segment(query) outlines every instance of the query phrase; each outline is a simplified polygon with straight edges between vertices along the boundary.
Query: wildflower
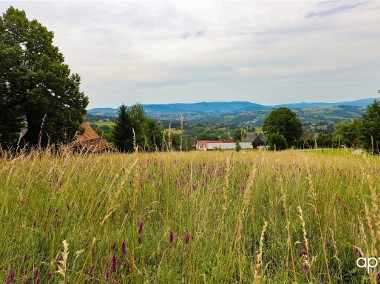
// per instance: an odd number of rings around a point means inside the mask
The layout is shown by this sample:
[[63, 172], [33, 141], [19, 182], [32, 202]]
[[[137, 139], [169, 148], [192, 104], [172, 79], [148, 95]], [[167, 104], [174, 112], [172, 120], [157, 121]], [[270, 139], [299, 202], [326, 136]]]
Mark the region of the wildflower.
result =
[[112, 272], [116, 272], [117, 268], [117, 259], [115, 253], [112, 258]]
[[347, 213], [348, 212], [348, 208], [347, 205], [343, 205], [344, 213]]
[[363, 255], [364, 255], [362, 251], [358, 246], [354, 246], [353, 250], [355, 254], [356, 253], [359, 257], [363, 257]]
[[15, 270], [12, 268], [6, 278], [5, 282], [6, 284], [10, 284], [12, 281], [15, 275]]
[[307, 256], [307, 251], [305, 249], [301, 249], [299, 252], [301, 256]]
[[39, 274], [39, 270], [37, 269], [35, 269], [33, 270], [34, 278], [37, 278]]
[[328, 241], [326, 241], [326, 247], [329, 248], [330, 246], [330, 242]]
[[23, 259], [24, 262], [27, 261], [28, 257], [27, 253], [25, 253]]
[[126, 252], [126, 245], [125, 241], [123, 241], [121, 247], [122, 253], [125, 254]]
[[20, 203], [23, 207], [24, 203], [24, 199], [21, 199], [20, 202]]
[[288, 269], [288, 264], [286, 262], [284, 265], [284, 269]]
[[115, 251], [116, 247], [116, 242], [114, 242], [111, 248], [112, 248], [113, 251]]
[[190, 236], [188, 232], [185, 237], [185, 243], [188, 244], [190, 240]]
[[88, 273], [89, 277], [90, 276], [93, 274], [94, 270], [94, 265], [92, 265], [89, 270]]
[[139, 234], [141, 234], [143, 230], [144, 223], [143, 219], [141, 222], [140, 220], [138, 231]]
[[170, 245], [172, 245], [172, 244], [174, 240], [174, 235], [173, 231], [170, 231], [169, 236]]
[[110, 278], [111, 272], [109, 268], [107, 268], [105, 274], [105, 279], [107, 282]]

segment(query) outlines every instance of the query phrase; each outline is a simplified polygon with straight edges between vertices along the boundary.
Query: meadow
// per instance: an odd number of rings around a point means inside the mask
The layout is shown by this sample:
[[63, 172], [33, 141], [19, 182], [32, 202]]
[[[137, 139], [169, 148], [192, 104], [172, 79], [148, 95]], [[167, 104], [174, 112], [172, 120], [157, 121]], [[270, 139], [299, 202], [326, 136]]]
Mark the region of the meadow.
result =
[[281, 152], [181, 152], [84, 155], [73, 155], [66, 151], [55, 157], [49, 152], [36, 152], [11, 158], [3, 154], [0, 163], [0, 279], [6, 283], [377, 283], [380, 279], [375, 270], [370, 273], [355, 264], [358, 257], [380, 257], [379, 158], [370, 156], [322, 155], [305, 151], [288, 150]]

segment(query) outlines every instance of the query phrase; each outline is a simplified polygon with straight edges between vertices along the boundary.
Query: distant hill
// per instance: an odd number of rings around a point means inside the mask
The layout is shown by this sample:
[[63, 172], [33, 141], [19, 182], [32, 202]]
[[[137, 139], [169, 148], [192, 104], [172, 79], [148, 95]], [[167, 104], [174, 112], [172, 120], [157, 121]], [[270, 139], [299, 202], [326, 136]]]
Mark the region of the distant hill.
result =
[[[259, 104], [244, 101], [222, 102], [209, 102], [187, 103], [161, 104], [148, 104], [142, 105], [148, 114], [159, 114], [188, 113], [211, 114], [225, 114], [237, 112], [265, 110], [285, 106], [293, 109], [304, 108], [321, 108], [339, 106], [353, 106], [362, 107], [371, 104], [375, 98], [368, 98], [354, 101], [338, 102], [334, 103], [316, 102], [306, 102], [287, 104], [283, 104], [271, 106], [266, 106]], [[113, 116], [117, 114], [117, 109], [111, 108], [96, 108], [88, 110], [88, 114], [101, 115], [106, 115]]]
[[367, 106], [372, 103], [377, 98], [366, 98], [368, 99], [364, 99], [353, 101], [349, 101], [332, 103], [318, 102], [305, 102], [289, 104], [276, 105], [276, 107], [280, 107], [283, 106], [288, 107], [293, 109], [298, 108], [310, 108], [314, 107], [321, 108], [327, 107], [342, 106], [355, 106], [360, 107]]

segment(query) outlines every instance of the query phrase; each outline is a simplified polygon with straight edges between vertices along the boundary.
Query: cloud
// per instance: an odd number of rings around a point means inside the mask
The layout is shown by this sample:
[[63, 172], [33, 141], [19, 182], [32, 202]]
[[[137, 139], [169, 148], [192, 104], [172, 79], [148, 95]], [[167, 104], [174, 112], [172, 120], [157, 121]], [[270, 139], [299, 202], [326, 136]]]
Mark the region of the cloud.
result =
[[353, 10], [358, 7], [369, 4], [371, 2], [369, 1], [336, 1], [332, 2], [331, 1], [327, 2], [323, 2], [320, 4], [318, 6], [314, 11], [310, 11], [306, 16], [307, 18], [316, 17], [323, 17], [332, 15], [344, 12], [351, 10]]
[[90, 107], [105, 106], [117, 107], [122, 102], [129, 104], [136, 102], [153, 103], [186, 102], [219, 100], [245, 100], [267, 104], [315, 100], [340, 101], [374, 96], [378, 88], [378, 75], [377, 68], [380, 64], [378, 22], [380, 11], [376, 2], [323, 2], [289, 1], [262, 2], [256, 1], [239, 2], [229, 1], [167, 1], [73, 2], [0, 2], [0, 11], [5, 11], [10, 4], [25, 10], [29, 18], [35, 18], [50, 30], [54, 31], [54, 43], [59, 47], [72, 71], [81, 75], [83, 89], [90, 99]]

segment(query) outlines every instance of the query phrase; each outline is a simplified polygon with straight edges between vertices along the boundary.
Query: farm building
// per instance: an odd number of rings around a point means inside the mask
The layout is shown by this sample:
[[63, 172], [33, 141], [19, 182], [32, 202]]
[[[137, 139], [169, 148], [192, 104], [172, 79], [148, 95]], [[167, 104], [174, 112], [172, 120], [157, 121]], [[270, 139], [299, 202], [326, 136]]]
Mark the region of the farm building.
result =
[[259, 135], [256, 133], [249, 133], [251, 134], [247, 134], [245, 138], [244, 138], [242, 142], [247, 143], [251, 143], [251, 144], [254, 149], [258, 149], [259, 146], [263, 146], [264, 145], [266, 141], [265, 137], [263, 137]]
[[81, 125], [81, 126], [84, 130], [83, 134], [78, 135], [75, 140], [75, 141], [71, 143], [71, 147], [72, 149], [82, 151], [95, 153], [96, 152], [100, 152], [112, 149], [112, 144], [108, 142], [99, 136], [92, 128], [89, 123], [85, 122], [84, 121]]
[[[232, 150], [236, 148], [236, 143], [232, 140], [198, 140], [196, 146], [197, 150], [205, 150], [203, 151], [210, 150], [219, 149], [228, 150]], [[251, 143], [247, 142], [240, 142], [241, 149], [251, 149], [253, 148]]]

